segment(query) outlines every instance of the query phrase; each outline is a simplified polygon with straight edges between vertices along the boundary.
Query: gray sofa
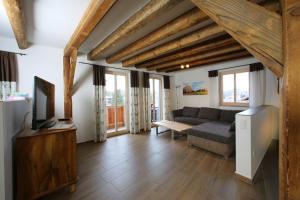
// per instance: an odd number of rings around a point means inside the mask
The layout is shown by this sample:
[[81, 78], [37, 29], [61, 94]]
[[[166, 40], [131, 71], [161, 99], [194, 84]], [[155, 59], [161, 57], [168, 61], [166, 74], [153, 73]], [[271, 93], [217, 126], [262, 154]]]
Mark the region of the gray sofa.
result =
[[183, 109], [175, 110], [173, 111], [173, 115], [174, 121], [192, 125], [192, 128], [185, 131], [189, 145], [193, 145], [224, 156], [227, 159], [231, 155], [234, 150], [235, 140], [235, 115], [241, 110], [224, 110], [220, 109], [203, 107], [199, 108], [193, 107], [184, 107]]

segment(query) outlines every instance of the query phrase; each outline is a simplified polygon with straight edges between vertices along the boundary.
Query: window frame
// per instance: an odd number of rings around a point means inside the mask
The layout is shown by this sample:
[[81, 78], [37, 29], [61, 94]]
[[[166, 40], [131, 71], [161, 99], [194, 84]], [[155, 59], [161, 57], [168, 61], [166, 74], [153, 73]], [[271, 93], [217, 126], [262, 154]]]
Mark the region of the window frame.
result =
[[[250, 71], [249, 66], [245, 67], [244, 67], [236, 69], [225, 70], [220, 72], [219, 75], [219, 95], [220, 97], [219, 102], [221, 106], [236, 107], [249, 107], [249, 102], [247, 103], [236, 102], [236, 74], [240, 73], [249, 72], [249, 76], [248, 80], [249, 82], [249, 101], [250, 99]], [[223, 99], [224, 99], [223, 92], [223, 75], [233, 74], [234, 76], [234, 102], [224, 102]]]

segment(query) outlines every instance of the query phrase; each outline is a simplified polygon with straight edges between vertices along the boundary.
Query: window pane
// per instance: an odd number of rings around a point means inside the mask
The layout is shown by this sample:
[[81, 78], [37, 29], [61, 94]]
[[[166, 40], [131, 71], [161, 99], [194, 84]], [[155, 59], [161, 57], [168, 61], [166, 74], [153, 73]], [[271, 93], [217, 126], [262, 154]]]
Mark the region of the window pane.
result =
[[229, 74], [227, 75], [223, 75], [223, 102], [234, 102], [234, 74]]
[[157, 121], [160, 121], [160, 80], [156, 79], [154, 79], [155, 95], [155, 105], [154, 110], [155, 108], [155, 113], [156, 117], [155, 115]]
[[249, 103], [249, 72], [244, 72], [242, 73], [237, 73], [236, 76], [236, 102], [241, 103]]
[[106, 82], [106, 87], [105, 85], [106, 93], [106, 97], [105, 95], [107, 114], [107, 131], [110, 132], [114, 132], [116, 127], [115, 126], [115, 111], [116, 113], [115, 106], [114, 92], [115, 88], [115, 80], [114, 75], [110, 74], [106, 74], [105, 76]]

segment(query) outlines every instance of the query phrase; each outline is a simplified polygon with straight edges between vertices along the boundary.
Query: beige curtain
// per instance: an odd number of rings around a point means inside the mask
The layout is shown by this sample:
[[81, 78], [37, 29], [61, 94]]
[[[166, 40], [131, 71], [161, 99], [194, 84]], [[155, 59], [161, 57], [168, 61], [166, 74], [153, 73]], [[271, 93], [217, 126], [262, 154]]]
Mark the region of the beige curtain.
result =
[[10, 95], [16, 91], [16, 84], [17, 70], [17, 66], [16, 55], [13, 53], [6, 52], [0, 51], [0, 101], [5, 101]]
[[105, 90], [105, 68], [104, 66], [100, 66], [94, 65], [93, 68], [93, 83], [95, 86], [95, 104], [96, 124], [96, 128], [94, 140], [96, 142], [101, 142], [106, 141], [107, 137], [106, 120], [106, 111]]

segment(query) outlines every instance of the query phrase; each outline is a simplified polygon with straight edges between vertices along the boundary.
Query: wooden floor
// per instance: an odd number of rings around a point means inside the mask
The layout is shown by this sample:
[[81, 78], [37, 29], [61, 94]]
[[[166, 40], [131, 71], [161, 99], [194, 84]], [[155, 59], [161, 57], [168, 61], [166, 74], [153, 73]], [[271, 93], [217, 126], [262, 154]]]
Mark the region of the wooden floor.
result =
[[106, 199], [134, 200], [141, 199], [156, 199], [154, 200], [166, 199], [233, 200], [241, 199], [242, 200], [266, 200], [266, 193], [264, 187], [264, 179], [261, 171], [259, 171], [254, 185], [246, 184], [234, 176], [235, 162], [233, 156], [229, 160], [225, 160], [221, 157], [193, 147], [187, 147], [186, 138], [182, 137], [175, 140], [171, 140], [170, 134], [166, 133], [156, 136], [154, 128], [151, 134], [126, 135], [110, 138], [106, 142], [101, 144], [87, 143], [78, 145], [78, 168], [79, 180], [77, 186], [77, 192], [71, 194], [67, 190], [63, 190], [44, 198], [45, 200], [58, 199], [95, 199], [99, 200]]

